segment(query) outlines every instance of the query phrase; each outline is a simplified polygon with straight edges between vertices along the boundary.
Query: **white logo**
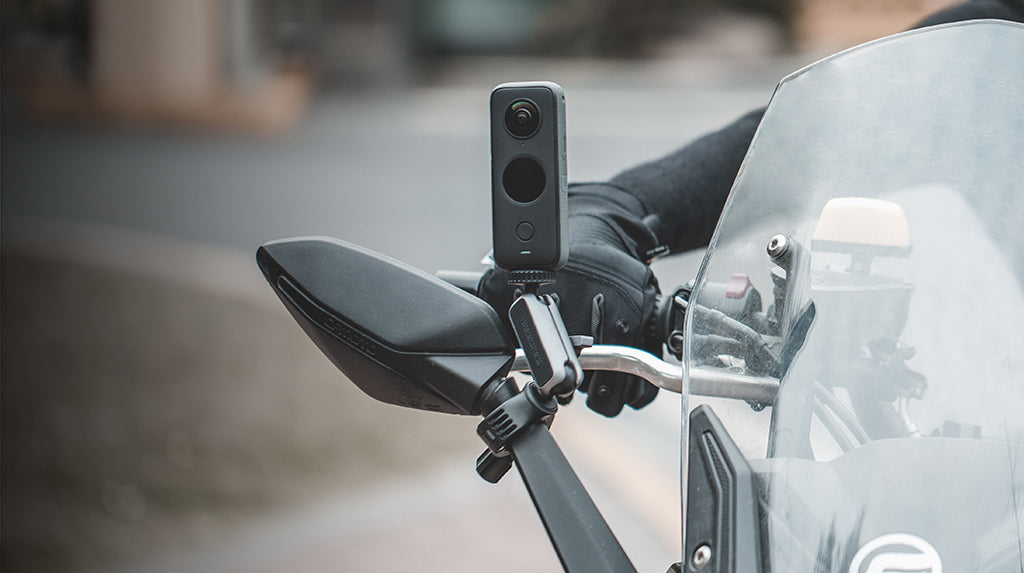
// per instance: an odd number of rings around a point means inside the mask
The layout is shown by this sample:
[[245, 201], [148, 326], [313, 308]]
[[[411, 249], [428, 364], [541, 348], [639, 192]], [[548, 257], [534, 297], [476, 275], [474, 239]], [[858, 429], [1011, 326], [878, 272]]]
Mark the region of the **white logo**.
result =
[[872, 540], [859, 549], [850, 564], [849, 573], [942, 573], [941, 559], [935, 548], [925, 540], [911, 534], [887, 534]]

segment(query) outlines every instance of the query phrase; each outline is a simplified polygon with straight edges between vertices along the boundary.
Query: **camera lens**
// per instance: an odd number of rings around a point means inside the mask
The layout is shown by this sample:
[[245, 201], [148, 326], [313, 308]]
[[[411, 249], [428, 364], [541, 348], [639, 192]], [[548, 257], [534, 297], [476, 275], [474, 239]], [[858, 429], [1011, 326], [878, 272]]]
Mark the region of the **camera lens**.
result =
[[507, 130], [514, 136], [520, 138], [526, 138], [531, 136], [538, 130], [540, 123], [540, 113], [536, 106], [529, 100], [522, 99], [514, 102], [507, 107], [505, 114], [505, 125]]

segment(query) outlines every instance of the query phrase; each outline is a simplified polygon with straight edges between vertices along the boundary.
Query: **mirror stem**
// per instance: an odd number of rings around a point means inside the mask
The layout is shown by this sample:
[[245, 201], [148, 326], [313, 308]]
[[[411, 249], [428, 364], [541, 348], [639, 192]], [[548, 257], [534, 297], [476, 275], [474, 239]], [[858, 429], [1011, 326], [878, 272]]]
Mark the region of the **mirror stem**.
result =
[[[515, 463], [565, 571], [569, 572], [614, 573], [635, 571], [624, 551], [550, 433], [549, 426], [558, 408], [557, 399], [544, 393], [532, 380], [519, 392], [489, 413], [476, 429], [488, 448], [477, 460], [477, 471], [484, 480], [497, 483]], [[506, 386], [512, 379], [507, 379], [501, 386]]]
[[636, 570], [555, 441], [546, 425], [537, 422], [524, 430], [508, 447], [562, 565], [566, 572], [608, 573], [635, 572]]

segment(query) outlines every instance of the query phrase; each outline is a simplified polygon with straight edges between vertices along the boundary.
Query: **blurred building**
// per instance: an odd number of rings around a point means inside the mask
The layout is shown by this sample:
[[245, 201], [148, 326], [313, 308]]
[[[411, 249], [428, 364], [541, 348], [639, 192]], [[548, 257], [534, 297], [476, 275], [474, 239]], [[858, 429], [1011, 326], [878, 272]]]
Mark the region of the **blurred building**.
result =
[[47, 119], [103, 120], [136, 125], [186, 125], [256, 131], [274, 131], [286, 128], [299, 118], [306, 104], [309, 83], [307, 71], [288, 58], [287, 53], [265, 29], [270, 17], [308, 2], [267, 2], [252, 0], [10, 0], [2, 6], [4, 89], [17, 92], [24, 107], [35, 116]]
[[428, 79], [434, 63], [454, 55], [509, 55], [635, 58], [657, 53], [657, 43], [683, 35], [718, 34], [703, 16], [722, 11], [757, 13], [782, 31], [794, 48], [818, 51], [836, 50], [902, 30], [927, 13], [949, 4], [949, 0], [436, 0], [6, 0], [0, 6], [0, 38], [4, 89], [17, 92], [28, 111], [45, 119], [97, 119], [131, 124], [218, 127], [254, 131], [280, 131], [301, 118], [312, 84], [331, 87], [403, 87]]
[[794, 14], [793, 28], [798, 47], [804, 49], [822, 52], [829, 52], [843, 49], [907, 29], [929, 14], [956, 3], [956, 0], [798, 0], [799, 4]]

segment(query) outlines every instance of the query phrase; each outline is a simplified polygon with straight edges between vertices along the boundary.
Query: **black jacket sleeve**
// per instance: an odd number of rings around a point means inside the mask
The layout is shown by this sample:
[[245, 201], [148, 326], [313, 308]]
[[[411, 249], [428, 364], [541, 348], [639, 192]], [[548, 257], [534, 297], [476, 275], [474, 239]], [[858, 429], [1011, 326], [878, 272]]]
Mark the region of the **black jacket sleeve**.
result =
[[647, 218], [659, 240], [673, 252], [680, 252], [704, 246], [709, 241], [745, 154], [764, 112], [763, 108], [748, 113], [722, 129], [704, 136], [668, 156], [625, 171], [611, 180], [612, 185], [635, 198], [644, 207], [640, 217]]

